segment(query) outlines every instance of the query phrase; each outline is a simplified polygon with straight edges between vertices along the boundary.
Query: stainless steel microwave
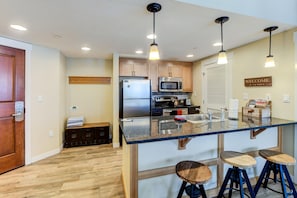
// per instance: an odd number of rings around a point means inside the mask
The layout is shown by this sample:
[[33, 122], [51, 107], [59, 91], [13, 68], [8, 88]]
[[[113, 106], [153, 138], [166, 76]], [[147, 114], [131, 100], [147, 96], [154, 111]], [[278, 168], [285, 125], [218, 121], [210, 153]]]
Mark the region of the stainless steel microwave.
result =
[[181, 92], [183, 90], [182, 83], [182, 78], [172, 77], [159, 77], [159, 91], [162, 92]]

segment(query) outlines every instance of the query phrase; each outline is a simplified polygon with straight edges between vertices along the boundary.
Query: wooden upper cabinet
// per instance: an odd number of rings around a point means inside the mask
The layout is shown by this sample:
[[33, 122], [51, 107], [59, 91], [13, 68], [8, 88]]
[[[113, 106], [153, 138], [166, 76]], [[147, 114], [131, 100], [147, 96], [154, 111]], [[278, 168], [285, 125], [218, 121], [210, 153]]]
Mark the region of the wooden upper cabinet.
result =
[[186, 92], [192, 92], [193, 90], [193, 84], [192, 67], [193, 67], [192, 63], [188, 63], [184, 65], [183, 66], [183, 91]]
[[183, 92], [193, 92], [193, 80], [192, 71], [193, 63], [189, 62], [175, 61], [150, 61], [146, 59], [124, 58], [120, 58], [119, 63], [119, 76], [125, 76], [129, 77], [134, 76], [147, 78], [151, 80], [151, 88], [152, 92], [158, 92], [158, 81], [159, 77], [177, 77], [182, 78], [183, 86]]
[[148, 77], [148, 64], [146, 60], [140, 59], [124, 58], [120, 58], [119, 65], [119, 75], [122, 76], [133, 76], [144, 77]]
[[159, 67], [158, 71], [159, 77], [183, 77], [182, 72], [183, 74], [183, 67], [178, 64], [173, 64], [169, 62], [163, 61], [164, 62], [160, 64]]

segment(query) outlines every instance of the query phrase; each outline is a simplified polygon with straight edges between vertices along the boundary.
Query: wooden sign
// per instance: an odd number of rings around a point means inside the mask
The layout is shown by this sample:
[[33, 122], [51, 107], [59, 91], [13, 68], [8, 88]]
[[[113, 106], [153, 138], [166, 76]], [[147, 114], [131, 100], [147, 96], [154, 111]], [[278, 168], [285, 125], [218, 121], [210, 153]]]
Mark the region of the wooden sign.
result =
[[272, 86], [272, 76], [268, 76], [266, 77], [262, 77], [252, 78], [248, 78], [244, 79], [244, 83], [245, 87], [253, 87], [268, 86]]

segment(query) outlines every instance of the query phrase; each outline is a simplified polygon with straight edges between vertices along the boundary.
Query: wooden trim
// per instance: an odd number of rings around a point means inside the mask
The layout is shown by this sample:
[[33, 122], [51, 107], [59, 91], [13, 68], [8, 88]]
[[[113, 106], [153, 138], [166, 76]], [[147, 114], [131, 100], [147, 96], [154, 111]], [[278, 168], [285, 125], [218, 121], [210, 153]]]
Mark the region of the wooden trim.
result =
[[[175, 174], [175, 164], [174, 166], [170, 166], [161, 168], [153, 169], [149, 170], [141, 171], [138, 172], [138, 180], [147, 179], [149, 178], [162, 176], [171, 174]], [[218, 165], [217, 164], [218, 162], [216, 158], [215, 159], [205, 160], [198, 161], [208, 166]]]
[[70, 76], [68, 77], [69, 79], [69, 84], [111, 84], [111, 77], [94, 77], [78, 76]]
[[85, 123], [81, 126], [66, 127], [66, 129], [79, 129], [83, 128], [98, 127], [109, 127], [110, 125], [110, 123], [106, 122], [100, 122], [96, 123]]
[[134, 198], [138, 198], [138, 145], [136, 144], [132, 144], [131, 147], [131, 153], [130, 157], [131, 161], [130, 172], [131, 183], [130, 188], [131, 186], [130, 192], [130, 196]]
[[224, 151], [224, 134], [219, 134], [218, 137], [218, 147], [217, 154], [218, 152], [217, 161], [218, 161], [217, 166], [218, 164], [217, 171], [217, 186], [221, 186], [223, 181], [224, 173], [224, 164], [220, 159], [220, 153]]
[[282, 137], [282, 133], [283, 129], [282, 126], [279, 126], [277, 127], [278, 131], [278, 143], [279, 151], [282, 152], [283, 150], [283, 146], [282, 143], [283, 145], [282, 141], [283, 142]]

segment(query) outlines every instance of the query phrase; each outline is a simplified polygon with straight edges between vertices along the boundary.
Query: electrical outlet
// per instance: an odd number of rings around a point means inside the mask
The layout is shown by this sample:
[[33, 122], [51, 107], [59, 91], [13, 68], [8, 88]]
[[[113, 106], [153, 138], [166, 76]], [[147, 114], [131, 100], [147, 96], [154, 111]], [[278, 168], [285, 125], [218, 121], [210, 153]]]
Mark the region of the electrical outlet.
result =
[[265, 96], [265, 98], [267, 101], [271, 101], [271, 94], [269, 93], [268, 92]]
[[53, 131], [51, 130], [49, 130], [49, 137], [53, 137], [54, 135]]

